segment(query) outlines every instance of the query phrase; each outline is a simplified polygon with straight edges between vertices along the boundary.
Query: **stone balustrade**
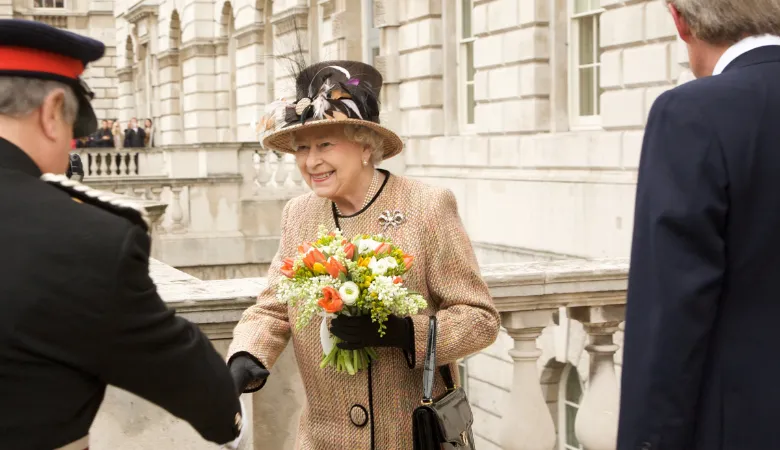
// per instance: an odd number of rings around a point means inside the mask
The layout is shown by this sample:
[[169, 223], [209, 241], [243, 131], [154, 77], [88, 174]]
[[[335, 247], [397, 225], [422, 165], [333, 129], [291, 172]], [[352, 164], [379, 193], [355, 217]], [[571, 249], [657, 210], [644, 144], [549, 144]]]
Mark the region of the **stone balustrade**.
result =
[[119, 177], [137, 177], [163, 174], [164, 153], [157, 149], [122, 149], [118, 150], [111, 148], [86, 148], [75, 151], [81, 156], [85, 174], [85, 179], [101, 179]]
[[[477, 447], [510, 450], [552, 450], [558, 448], [558, 439], [566, 434], [566, 430], [557, 430], [543, 385], [544, 362], [541, 336], [562, 321], [562, 317], [579, 322], [587, 334], [587, 383], [574, 426], [579, 443], [588, 450], [615, 450], [619, 390], [614, 357], [618, 349], [614, 337], [623, 319], [628, 267], [627, 259], [586, 261], [571, 260], [483, 266], [482, 270], [502, 319], [502, 335], [495, 345], [478, 355], [499, 356], [509, 361], [507, 394], [488, 398], [484, 389], [469, 389], [469, 397], [474, 406]], [[231, 332], [242, 311], [254, 302], [254, 297], [266, 284], [265, 278], [203, 281], [153, 260], [151, 271], [162, 297], [183, 316], [199, 324], [222, 353], [231, 340]], [[93, 430], [95, 448], [129, 449], [140, 448], [164, 448], [213, 449], [217, 447], [202, 441], [190, 427], [156, 407], [125, 392], [111, 389]], [[253, 429], [242, 449], [291, 449], [299, 410], [304, 400], [302, 387], [293, 356], [288, 348], [273, 370], [284, 375], [271, 378], [264, 389], [253, 395], [245, 395], [244, 400], [252, 417]], [[496, 430], [478, 414], [492, 403], [497, 403], [493, 416], [499, 425]]]

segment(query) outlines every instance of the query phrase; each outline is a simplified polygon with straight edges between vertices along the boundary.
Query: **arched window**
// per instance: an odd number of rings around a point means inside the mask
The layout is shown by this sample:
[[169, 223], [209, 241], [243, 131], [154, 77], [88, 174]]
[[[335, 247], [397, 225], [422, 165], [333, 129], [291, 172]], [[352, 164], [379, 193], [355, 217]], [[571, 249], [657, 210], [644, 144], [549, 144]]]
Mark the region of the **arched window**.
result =
[[558, 408], [559, 418], [558, 422], [559, 438], [559, 450], [583, 450], [575, 434], [575, 422], [583, 395], [583, 384], [575, 367], [568, 365], [564, 368], [559, 386], [559, 404]]

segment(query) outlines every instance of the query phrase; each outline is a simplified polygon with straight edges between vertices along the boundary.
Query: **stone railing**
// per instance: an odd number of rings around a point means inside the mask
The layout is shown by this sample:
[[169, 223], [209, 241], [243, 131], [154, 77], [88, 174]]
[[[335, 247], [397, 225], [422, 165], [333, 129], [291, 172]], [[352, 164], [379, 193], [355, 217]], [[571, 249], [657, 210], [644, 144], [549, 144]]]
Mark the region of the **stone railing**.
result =
[[159, 175], [163, 172], [164, 153], [156, 149], [122, 149], [118, 150], [111, 148], [87, 148], [76, 151], [81, 155], [86, 180], [121, 177], [135, 177]]
[[[623, 320], [628, 267], [627, 260], [590, 261], [569, 260], [483, 266], [483, 276], [489, 286], [502, 319], [502, 336], [496, 344], [482, 353], [508, 360], [509, 374], [494, 374], [507, 380], [505, 394], [488, 395], [484, 389], [469, 390], [469, 397], [475, 408], [475, 431], [479, 440], [477, 448], [501, 448], [505, 450], [552, 450], [558, 447], [558, 437], [567, 435], [565, 429], [556, 434], [555, 424], [543, 392], [540, 364], [542, 353], [550, 353], [540, 337], [544, 331], [555, 327], [554, 320], [562, 315], [581, 323], [588, 337], [584, 350], [589, 356], [587, 383], [574, 426], [578, 442], [589, 450], [614, 450], [618, 413], [618, 383], [615, 370], [615, 355], [618, 348], [613, 338]], [[157, 262], [153, 262], [152, 275], [163, 298], [183, 316], [199, 324], [210, 337], [218, 350], [224, 353], [231, 338], [231, 331], [244, 309], [253, 303], [255, 295], [265, 286], [265, 278], [202, 281]], [[190, 427], [156, 407], [121, 391], [111, 390], [92, 431], [95, 447], [122, 450], [134, 448], [165, 448], [214, 449], [212, 445], [203, 442]], [[274, 369], [285, 376], [272, 378], [264, 389], [253, 395], [244, 395], [245, 404], [250, 408], [254, 427], [242, 449], [292, 449], [299, 410], [305, 398], [293, 356], [289, 349], [282, 354]], [[489, 409], [493, 403], [496, 410], [490, 415], [501, 425], [492, 431], [488, 422], [477, 418], [478, 410]], [[252, 440], [259, 435], [262, 439], [255, 444]]]
[[258, 194], [264, 191], [275, 190], [284, 192], [301, 193], [305, 190], [308, 189], [296, 165], [295, 157], [291, 154], [269, 151], [256, 151], [253, 156], [254, 179], [255, 193]]

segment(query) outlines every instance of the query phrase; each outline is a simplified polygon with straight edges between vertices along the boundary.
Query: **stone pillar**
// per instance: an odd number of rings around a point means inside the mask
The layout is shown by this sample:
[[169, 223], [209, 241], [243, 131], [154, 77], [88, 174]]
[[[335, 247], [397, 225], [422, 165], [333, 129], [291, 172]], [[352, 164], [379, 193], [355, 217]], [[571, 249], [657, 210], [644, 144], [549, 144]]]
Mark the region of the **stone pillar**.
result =
[[261, 23], [255, 23], [237, 31], [235, 35], [236, 43], [236, 121], [237, 129], [235, 133], [238, 142], [256, 141], [257, 137], [250, 125], [255, 116], [261, 114], [265, 105], [269, 100], [267, 96], [268, 88], [267, 84], [268, 78], [266, 70], [273, 66], [273, 61], [266, 56], [272, 54], [272, 49], [266, 47], [264, 38], [267, 28]]
[[180, 51], [180, 59], [182, 66], [183, 103], [184, 139], [184, 144], [209, 143], [217, 141], [217, 122], [215, 93], [216, 81], [215, 73], [216, 49], [214, 43], [210, 40], [198, 39], [193, 41], [185, 42]]
[[[379, 118], [383, 124], [397, 133], [401, 134], [400, 85], [401, 81], [400, 70], [399, 35], [400, 26], [399, 13], [399, 2], [395, 0], [375, 0], [373, 14], [374, 26], [380, 29], [380, 54], [376, 59], [376, 67], [383, 75], [383, 86], [380, 100], [382, 110]], [[396, 157], [387, 162], [383, 163], [383, 167], [395, 173], [403, 174], [404, 170], [404, 157]]]
[[119, 119], [123, 128], [126, 128], [129, 120], [135, 113], [134, 89], [133, 76], [133, 67], [123, 67], [116, 71], [119, 84], [118, 85], [118, 94], [117, 105], [119, 112]]
[[326, 53], [329, 59], [333, 56], [333, 59], [362, 60], [362, 33], [361, 0], [334, 0], [334, 10], [331, 16], [332, 42], [328, 47], [329, 49]]
[[500, 442], [504, 450], [553, 450], [556, 443], [556, 433], [554, 423], [543, 395], [537, 365], [537, 361], [542, 352], [537, 349], [537, 340], [546, 326], [552, 323], [552, 310], [513, 312], [502, 313], [502, 324], [514, 341], [514, 347], [509, 353], [514, 362], [513, 376], [510, 395], [505, 396], [502, 413]]
[[283, 57], [299, 57], [299, 43], [306, 63], [310, 63], [309, 50], [310, 44], [308, 24], [309, 7], [305, 6], [306, 2], [302, 0], [302, 4], [284, 9], [277, 9], [277, 2], [274, 2], [274, 13], [271, 19], [274, 31], [274, 49], [275, 61], [274, 68], [275, 82], [274, 97], [295, 96], [295, 87], [290, 68], [290, 62]]
[[625, 319], [625, 304], [599, 307], [583, 307], [571, 308], [571, 318], [581, 322], [590, 337], [590, 342], [586, 349], [590, 355], [590, 373], [588, 383], [575, 423], [575, 432], [578, 440], [588, 450], [616, 450], [619, 409], [619, 392], [614, 363], [614, 356], [618, 348], [613, 339], [619, 325]]
[[215, 90], [217, 138], [217, 142], [228, 142], [232, 141], [231, 130], [231, 113], [230, 109], [231, 103], [230, 99], [231, 93], [231, 80], [228, 37], [221, 37], [215, 43], [215, 65], [216, 69], [215, 74]]
[[160, 88], [159, 86], [161, 115], [159, 123], [155, 125], [159, 131], [160, 139], [159, 145], [165, 146], [170, 145], [178, 145], [183, 143], [182, 128], [182, 116], [183, 112], [180, 107], [181, 75], [181, 67], [179, 63], [179, 50], [171, 49], [160, 54], [158, 58], [159, 76]]

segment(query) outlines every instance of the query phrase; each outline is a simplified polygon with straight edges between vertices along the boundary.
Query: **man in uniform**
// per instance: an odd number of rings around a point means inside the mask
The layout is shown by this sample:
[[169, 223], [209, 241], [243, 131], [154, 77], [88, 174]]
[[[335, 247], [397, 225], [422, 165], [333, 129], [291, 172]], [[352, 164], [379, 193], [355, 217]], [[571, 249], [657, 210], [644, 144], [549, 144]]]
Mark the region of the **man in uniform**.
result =
[[79, 78], [87, 65], [104, 55], [103, 43], [39, 23], [21, 20], [0, 20], [0, 263], [0, 450], [82, 450], [88, 447], [87, 434], [109, 384], [137, 394], [190, 423], [206, 440], [236, 448], [241, 435], [243, 417], [241, 404], [225, 362], [197, 327], [165, 308], [148, 273], [149, 227], [143, 210], [110, 193], [100, 193], [58, 174], [66, 172], [71, 139], [95, 132], [98, 123], [90, 105], [91, 93]]

